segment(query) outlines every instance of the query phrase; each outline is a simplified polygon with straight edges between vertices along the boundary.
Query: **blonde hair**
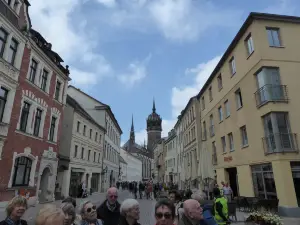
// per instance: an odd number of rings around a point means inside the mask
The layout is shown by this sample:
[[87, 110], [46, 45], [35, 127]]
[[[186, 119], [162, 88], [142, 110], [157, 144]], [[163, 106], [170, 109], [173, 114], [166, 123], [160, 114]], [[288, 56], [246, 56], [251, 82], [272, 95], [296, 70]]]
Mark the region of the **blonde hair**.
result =
[[13, 210], [17, 205], [21, 205], [25, 207], [27, 210], [28, 206], [27, 201], [23, 196], [16, 196], [10, 201], [9, 202], [6, 208], [7, 217], [8, 216], [10, 216]]
[[61, 208], [57, 208], [55, 205], [47, 204], [40, 210], [36, 218], [36, 225], [51, 225], [53, 224], [58, 225], [62, 225], [65, 217], [64, 213]]

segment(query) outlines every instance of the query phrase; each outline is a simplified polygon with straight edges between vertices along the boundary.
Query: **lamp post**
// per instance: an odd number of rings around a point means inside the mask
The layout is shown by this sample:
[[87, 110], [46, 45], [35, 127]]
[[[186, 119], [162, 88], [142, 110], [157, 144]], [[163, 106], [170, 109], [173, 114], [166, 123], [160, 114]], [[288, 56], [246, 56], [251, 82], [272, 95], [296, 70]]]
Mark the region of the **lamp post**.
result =
[[107, 166], [102, 170], [101, 175], [102, 176], [101, 183], [102, 183], [101, 186], [101, 192], [104, 192], [104, 183], [103, 185], [104, 181], [104, 176], [107, 172], [108, 168]]

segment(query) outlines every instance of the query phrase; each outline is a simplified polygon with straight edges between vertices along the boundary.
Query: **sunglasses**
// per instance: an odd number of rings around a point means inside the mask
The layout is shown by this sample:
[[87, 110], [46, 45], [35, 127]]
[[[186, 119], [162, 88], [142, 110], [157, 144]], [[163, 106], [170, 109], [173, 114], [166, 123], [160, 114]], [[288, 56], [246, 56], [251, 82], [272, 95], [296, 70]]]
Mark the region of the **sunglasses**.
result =
[[169, 213], [164, 213], [166, 214], [161, 213], [157, 213], [155, 214], [158, 219], [162, 219], [164, 217], [165, 219], [169, 219], [173, 216]]
[[87, 208], [86, 211], [88, 213], [92, 212], [92, 210], [95, 211], [96, 210], [96, 206], [92, 206], [91, 208]]
[[116, 199], [119, 197], [115, 195], [111, 195], [110, 197], [109, 195], [109, 198], [114, 199], [112, 198]]

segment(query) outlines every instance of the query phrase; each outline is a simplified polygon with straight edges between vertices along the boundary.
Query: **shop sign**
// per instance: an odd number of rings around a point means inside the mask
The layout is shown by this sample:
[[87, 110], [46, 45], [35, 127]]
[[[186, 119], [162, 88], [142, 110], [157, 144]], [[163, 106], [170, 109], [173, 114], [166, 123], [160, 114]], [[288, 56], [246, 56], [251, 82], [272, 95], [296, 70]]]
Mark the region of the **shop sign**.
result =
[[231, 157], [233, 156], [227, 156], [229, 157], [224, 157], [224, 162], [231, 162], [233, 158]]

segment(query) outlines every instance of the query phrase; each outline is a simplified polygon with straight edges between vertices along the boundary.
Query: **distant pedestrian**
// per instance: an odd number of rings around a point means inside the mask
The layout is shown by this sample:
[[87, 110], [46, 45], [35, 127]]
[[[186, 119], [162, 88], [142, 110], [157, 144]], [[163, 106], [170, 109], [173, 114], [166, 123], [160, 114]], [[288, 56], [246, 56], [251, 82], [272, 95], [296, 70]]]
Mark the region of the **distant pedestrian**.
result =
[[104, 225], [116, 225], [119, 223], [120, 217], [120, 203], [117, 201], [118, 197], [118, 193], [117, 188], [113, 187], [107, 190], [107, 198], [97, 209], [97, 218], [102, 220]]
[[9, 202], [6, 208], [6, 212], [7, 216], [6, 219], [0, 222], [0, 225], [10, 225], [14, 224], [21, 225], [27, 225], [27, 223], [26, 221], [21, 219], [28, 207], [27, 201], [24, 197], [20, 196], [16, 196]]

